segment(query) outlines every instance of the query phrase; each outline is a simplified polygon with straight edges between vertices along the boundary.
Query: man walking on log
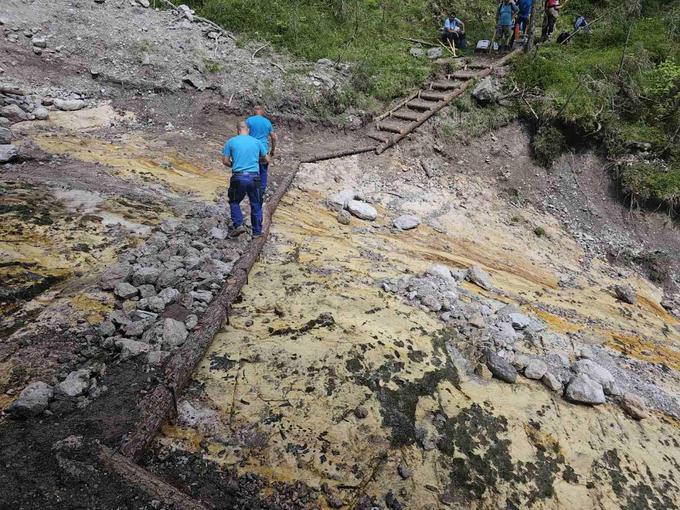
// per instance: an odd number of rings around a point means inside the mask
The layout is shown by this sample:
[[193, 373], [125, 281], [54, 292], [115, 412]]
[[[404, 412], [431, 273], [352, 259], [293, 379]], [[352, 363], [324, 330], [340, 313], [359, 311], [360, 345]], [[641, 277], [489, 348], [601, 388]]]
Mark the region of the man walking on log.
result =
[[247, 194], [250, 204], [252, 232], [253, 238], [262, 234], [262, 207], [260, 169], [260, 162], [269, 163], [269, 158], [266, 147], [257, 139], [249, 135], [249, 130], [245, 121], [240, 121], [237, 126], [238, 135], [228, 140], [223, 150], [222, 161], [224, 165], [232, 168], [232, 175], [228, 192], [228, 197], [233, 228], [230, 237], [237, 237], [247, 231], [243, 224], [244, 220], [240, 205]]
[[246, 123], [250, 131], [250, 135], [260, 141], [268, 151], [270, 159], [266, 162], [260, 162], [261, 196], [264, 202], [265, 193], [268, 180], [269, 160], [274, 157], [277, 139], [277, 135], [274, 130], [272, 122], [265, 116], [265, 109], [262, 105], [257, 105], [254, 110], [254, 114], [246, 119]]

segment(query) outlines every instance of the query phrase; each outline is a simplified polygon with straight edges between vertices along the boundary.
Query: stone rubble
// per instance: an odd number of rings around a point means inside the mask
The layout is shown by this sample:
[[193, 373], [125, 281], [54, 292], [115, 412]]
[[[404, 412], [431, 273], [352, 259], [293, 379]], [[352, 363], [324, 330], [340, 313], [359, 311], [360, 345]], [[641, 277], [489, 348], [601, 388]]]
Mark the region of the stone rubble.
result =
[[[587, 343], [579, 344], [576, 336], [567, 337], [550, 331], [540, 318], [524, 312], [519, 307], [479, 295], [460, 286], [463, 280], [468, 280], [485, 289], [493, 289], [491, 278], [480, 266], [474, 265], [466, 269], [452, 269], [441, 264], [435, 264], [428, 267], [424, 273], [381, 281], [382, 290], [398, 294], [414, 306], [435, 315], [451, 329], [457, 341], [445, 344], [452, 362], [464, 374], [485, 381], [495, 378], [510, 384], [516, 383], [519, 376], [539, 382], [548, 390], [562, 394], [568, 400], [579, 404], [595, 405], [610, 401], [618, 404], [635, 420], [648, 415], [646, 400], [652, 398], [657, 406], [666, 410], [673, 409], [672, 399], [640, 378], [631, 379], [616, 377], [621, 372], [611, 369], [611, 355], [601, 348], [595, 349]], [[645, 388], [644, 398], [626, 389]], [[598, 359], [609, 360], [604, 366]]]

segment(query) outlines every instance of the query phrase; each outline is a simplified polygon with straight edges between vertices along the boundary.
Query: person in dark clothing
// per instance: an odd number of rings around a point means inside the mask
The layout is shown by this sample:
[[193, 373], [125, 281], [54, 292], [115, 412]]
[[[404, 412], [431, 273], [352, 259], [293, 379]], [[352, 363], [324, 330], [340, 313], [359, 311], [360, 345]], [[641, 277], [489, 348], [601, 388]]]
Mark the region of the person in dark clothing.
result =
[[541, 42], [548, 41], [554, 31], [559, 16], [560, 4], [559, 0], [546, 0], [545, 5], [545, 9], [542, 26]]

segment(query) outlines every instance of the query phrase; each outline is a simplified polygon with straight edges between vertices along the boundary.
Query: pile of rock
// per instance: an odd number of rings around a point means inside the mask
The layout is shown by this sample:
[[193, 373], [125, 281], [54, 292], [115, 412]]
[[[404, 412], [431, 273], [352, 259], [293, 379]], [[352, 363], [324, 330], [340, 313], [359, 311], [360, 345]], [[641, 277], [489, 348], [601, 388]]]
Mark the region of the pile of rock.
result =
[[330, 209], [337, 212], [337, 219], [342, 224], [349, 224], [351, 220], [351, 216], [367, 221], [374, 221], [377, 217], [377, 209], [367, 202], [365, 198], [359, 195], [354, 190], [348, 189], [332, 195], [328, 198], [327, 203]]
[[202, 214], [201, 217], [189, 218], [183, 222], [168, 220], [140, 247], [125, 255], [123, 259], [106, 270], [100, 277], [100, 287], [104, 290], [112, 291], [116, 297], [116, 308], [100, 325], [103, 348], [119, 350], [122, 360], [144, 355], [146, 362], [153, 365], [159, 364], [171, 352], [183, 344], [191, 330], [196, 327], [199, 315], [205, 311], [231, 270], [233, 264], [245, 247], [245, 239], [227, 239], [227, 225], [220, 222], [228, 216]]
[[24, 388], [17, 399], [9, 405], [6, 411], [17, 417], [24, 418], [36, 416], [44, 412], [57, 412], [65, 406], [70, 407], [74, 404], [81, 408], [88, 406], [91, 401], [107, 391], [106, 386], [98, 385], [98, 378], [105, 374], [105, 364], [99, 364], [92, 367], [83, 368], [70, 372], [62, 377], [61, 381], [55, 380], [53, 385], [40, 381], [34, 381]]
[[82, 109], [88, 104], [85, 98], [78, 94], [64, 94], [61, 98], [43, 97], [28, 93], [16, 87], [0, 85], [0, 164], [7, 163], [17, 160], [20, 156], [20, 150], [13, 143], [15, 138], [10, 128], [14, 124], [27, 121], [44, 120], [48, 119], [50, 114], [49, 108], [67, 111], [72, 111]]
[[612, 372], [593, 359], [588, 351], [574, 353], [572, 339], [547, 331], [547, 326], [541, 319], [523, 312], [516, 306], [481, 296], [464, 288], [461, 283], [466, 280], [486, 290], [494, 289], [490, 275], [481, 267], [474, 265], [465, 270], [454, 270], [442, 265], [432, 265], [424, 274], [389, 280], [382, 282], [383, 290], [401, 295], [411, 304], [436, 315], [455, 330], [458, 338], [448, 353], [465, 351], [468, 357], [462, 365], [458, 359], [451, 360], [466, 372], [470, 366], [476, 376], [486, 379], [496, 378], [510, 384], [516, 383], [519, 376], [539, 381], [550, 390], [562, 394], [569, 401], [581, 404], [594, 405], [605, 403], [609, 399], [620, 404], [636, 420], [646, 416], [644, 400], [630, 393], [626, 393], [616, 381]]

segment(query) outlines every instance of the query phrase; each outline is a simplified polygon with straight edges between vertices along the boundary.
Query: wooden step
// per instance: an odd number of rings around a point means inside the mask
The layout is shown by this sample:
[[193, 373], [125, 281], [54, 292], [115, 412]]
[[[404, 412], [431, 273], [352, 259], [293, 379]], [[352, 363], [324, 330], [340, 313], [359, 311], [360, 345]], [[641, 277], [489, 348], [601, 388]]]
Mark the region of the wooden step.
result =
[[409, 126], [402, 123], [396, 122], [391, 122], [383, 120], [376, 124], [376, 128], [381, 131], [386, 131], [394, 133], [401, 134], [405, 132], [408, 127]]
[[436, 102], [428, 101], [417, 99], [407, 102], [407, 106], [412, 109], [424, 111], [430, 110], [438, 104]]
[[477, 73], [475, 71], [469, 70], [459, 70], [447, 76], [450, 78], [462, 80], [468, 80], [477, 77]]
[[429, 91], [422, 91], [419, 98], [431, 101], [439, 101], [446, 100], [449, 95], [443, 92]]
[[390, 117], [411, 121], [419, 121], [419, 115], [412, 111], [405, 109], [401, 109], [392, 113]]
[[443, 90], [451, 90], [456, 88], [459, 86], [458, 82], [452, 81], [447, 81], [439, 81], [433, 82], [429, 85], [432, 89]]
[[384, 133], [370, 132], [368, 132], [367, 136], [381, 143], [388, 143], [390, 140], [390, 136]]

